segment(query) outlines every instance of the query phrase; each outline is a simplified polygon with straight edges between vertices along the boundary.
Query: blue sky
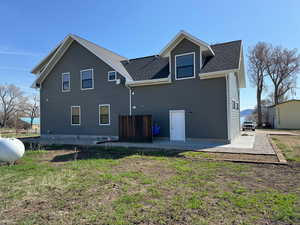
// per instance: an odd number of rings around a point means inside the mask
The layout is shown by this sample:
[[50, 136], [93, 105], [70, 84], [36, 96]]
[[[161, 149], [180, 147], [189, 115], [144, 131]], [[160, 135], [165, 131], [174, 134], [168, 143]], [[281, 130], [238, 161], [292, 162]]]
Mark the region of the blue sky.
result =
[[[186, 0], [158, 1], [151, 0], [147, 1], [134, 0], [118, 1], [94, 1], [90, 0], [80, 1], [39, 1], [34, 0], [23, 1], [12, 0], [8, 1], [1, 1], [0, 6], [1, 11], [0, 20], [1, 33], [0, 38], [0, 84], [8, 84], [13, 83], [29, 94], [35, 91], [29, 87], [36, 76], [29, 72], [51, 49], [69, 33], [74, 33], [129, 58], [132, 58], [156, 54], [182, 29], [209, 43], [216, 43], [242, 39], [244, 44], [245, 57], [249, 47], [260, 41], [264, 41], [289, 48], [300, 48], [300, 1], [296, 0], [281, 1], [277, 0], [228, 1], [190, 1]], [[247, 81], [247, 88], [241, 90], [241, 109], [252, 108], [255, 104], [255, 90]], [[300, 78], [298, 78], [298, 87], [300, 87]], [[300, 98], [299, 92], [296, 97]]]

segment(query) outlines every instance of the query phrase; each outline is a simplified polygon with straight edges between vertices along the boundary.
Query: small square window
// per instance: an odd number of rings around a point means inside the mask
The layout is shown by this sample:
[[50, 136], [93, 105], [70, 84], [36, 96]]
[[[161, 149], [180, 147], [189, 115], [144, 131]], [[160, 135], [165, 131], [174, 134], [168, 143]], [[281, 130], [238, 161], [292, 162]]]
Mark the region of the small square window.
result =
[[104, 105], [99, 105], [99, 124], [102, 125], [110, 125], [110, 105], [108, 104], [102, 104]]
[[84, 70], [80, 71], [81, 75], [81, 88], [82, 90], [89, 89], [93, 89], [94, 87], [93, 73], [93, 69], [86, 69], [88, 70]]
[[115, 71], [109, 71], [108, 74], [108, 81], [115, 81], [117, 77], [117, 72]]
[[63, 73], [62, 76], [62, 91], [65, 92], [70, 91], [71, 87], [70, 86], [70, 73]]

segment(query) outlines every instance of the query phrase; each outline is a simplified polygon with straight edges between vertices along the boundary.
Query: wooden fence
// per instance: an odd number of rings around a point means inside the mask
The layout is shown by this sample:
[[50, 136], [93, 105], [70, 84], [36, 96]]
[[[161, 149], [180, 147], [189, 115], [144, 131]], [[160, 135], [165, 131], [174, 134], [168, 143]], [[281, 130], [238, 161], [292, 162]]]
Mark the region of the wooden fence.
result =
[[119, 116], [119, 140], [125, 142], [152, 142], [152, 116], [150, 115], [133, 115], [135, 116], [121, 115], [123, 116]]

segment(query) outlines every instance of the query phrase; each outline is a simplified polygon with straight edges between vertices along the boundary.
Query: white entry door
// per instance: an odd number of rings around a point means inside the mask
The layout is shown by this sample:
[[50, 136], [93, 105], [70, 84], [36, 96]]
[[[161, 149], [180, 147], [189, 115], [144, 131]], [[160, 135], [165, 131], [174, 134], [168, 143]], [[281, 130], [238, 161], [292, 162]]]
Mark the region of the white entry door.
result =
[[185, 141], [185, 111], [183, 110], [171, 110], [170, 113], [170, 140], [175, 141]]

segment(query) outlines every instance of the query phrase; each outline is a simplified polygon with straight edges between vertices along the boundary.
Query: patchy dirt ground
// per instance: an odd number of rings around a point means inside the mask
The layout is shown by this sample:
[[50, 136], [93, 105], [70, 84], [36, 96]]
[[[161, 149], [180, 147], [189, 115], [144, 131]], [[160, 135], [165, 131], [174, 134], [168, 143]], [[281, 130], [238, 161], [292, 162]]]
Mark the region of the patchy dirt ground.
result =
[[14, 166], [0, 166], [0, 224], [174, 224], [265, 224], [300, 224], [300, 165], [287, 166], [266, 164], [253, 164], [212, 161], [210, 154], [189, 152], [128, 149], [93, 149], [75, 152], [74, 150], [53, 150], [44, 151], [28, 151], [23, 159]]

